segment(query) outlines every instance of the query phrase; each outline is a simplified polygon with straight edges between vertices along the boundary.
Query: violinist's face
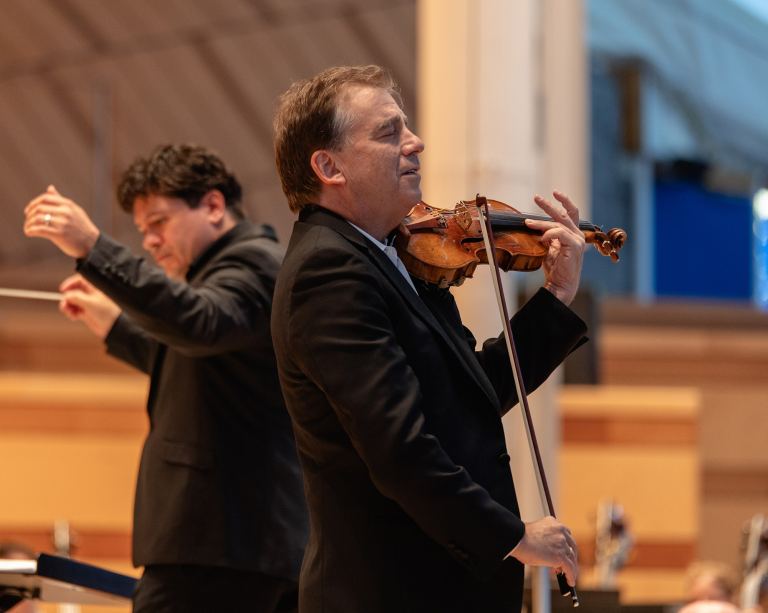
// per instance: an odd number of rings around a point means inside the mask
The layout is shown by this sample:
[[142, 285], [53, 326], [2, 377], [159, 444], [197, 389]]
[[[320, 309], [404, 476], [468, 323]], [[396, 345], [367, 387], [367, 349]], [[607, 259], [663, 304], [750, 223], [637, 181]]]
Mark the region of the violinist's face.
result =
[[350, 119], [342, 145], [335, 153], [336, 163], [346, 179], [346, 187], [359, 217], [357, 221], [365, 221], [363, 227], [374, 235], [380, 237], [395, 228], [411, 209], [421, 198], [419, 163], [418, 155], [424, 150], [424, 143], [408, 128], [406, 116], [389, 93], [382, 89], [365, 86], [350, 86], [340, 100], [340, 113]]

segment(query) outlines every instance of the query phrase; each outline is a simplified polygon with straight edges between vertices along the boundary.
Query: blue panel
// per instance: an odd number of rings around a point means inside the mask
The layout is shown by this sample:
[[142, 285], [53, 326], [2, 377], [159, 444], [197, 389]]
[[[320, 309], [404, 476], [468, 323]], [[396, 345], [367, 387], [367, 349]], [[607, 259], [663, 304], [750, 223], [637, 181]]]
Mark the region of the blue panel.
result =
[[701, 185], [677, 181], [657, 181], [655, 187], [655, 287], [657, 296], [695, 297], [740, 300], [751, 300], [753, 268], [753, 222], [752, 201], [747, 197], [727, 195], [706, 191]]
[[755, 245], [755, 258], [754, 262], [755, 270], [754, 284], [755, 284], [754, 298], [757, 305], [764, 310], [768, 310], [768, 220], [756, 215], [754, 227]]

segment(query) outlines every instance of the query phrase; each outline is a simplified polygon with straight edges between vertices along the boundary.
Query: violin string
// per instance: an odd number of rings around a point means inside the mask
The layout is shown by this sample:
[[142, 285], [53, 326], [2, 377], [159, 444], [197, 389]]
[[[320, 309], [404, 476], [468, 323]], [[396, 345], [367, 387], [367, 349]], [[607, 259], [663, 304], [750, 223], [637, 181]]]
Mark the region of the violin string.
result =
[[[524, 221], [526, 219], [545, 221], [554, 221], [550, 217], [538, 215], [521, 215], [513, 213], [497, 212], [490, 212], [489, 217], [492, 224], [498, 226], [505, 224], [510, 224], [506, 227], [518, 228], [526, 228]], [[587, 221], [580, 221], [578, 226], [581, 231], [591, 231], [595, 230], [595, 225]]]

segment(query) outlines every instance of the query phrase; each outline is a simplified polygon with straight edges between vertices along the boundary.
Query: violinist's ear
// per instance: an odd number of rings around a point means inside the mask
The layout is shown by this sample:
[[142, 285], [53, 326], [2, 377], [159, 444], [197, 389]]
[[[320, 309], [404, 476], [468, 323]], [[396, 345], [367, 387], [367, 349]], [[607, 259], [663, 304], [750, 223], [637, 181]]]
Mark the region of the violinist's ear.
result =
[[311, 166], [316, 175], [323, 184], [330, 185], [342, 185], [346, 183], [346, 179], [342, 171], [337, 164], [334, 156], [330, 151], [321, 149], [313, 152], [310, 160]]

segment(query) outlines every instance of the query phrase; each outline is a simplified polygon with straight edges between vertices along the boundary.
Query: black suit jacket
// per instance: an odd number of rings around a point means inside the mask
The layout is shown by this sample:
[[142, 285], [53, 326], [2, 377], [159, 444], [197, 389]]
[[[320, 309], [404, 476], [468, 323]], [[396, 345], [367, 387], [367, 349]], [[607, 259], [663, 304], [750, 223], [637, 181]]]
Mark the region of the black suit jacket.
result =
[[[418, 283], [418, 296], [388, 258], [344, 220], [317, 206], [303, 212], [296, 225], [276, 287], [272, 326], [281, 384], [294, 427], [304, 474], [312, 528], [299, 583], [301, 613], [506, 612], [520, 609], [523, 565], [511, 558], [501, 562], [523, 535], [500, 417], [516, 400], [503, 338], [488, 340], [478, 352], [467, 329], [463, 327], [450, 292]], [[528, 391], [535, 389], [582, 339], [585, 325], [550, 293], [542, 289], [514, 318], [513, 325]]]
[[147, 405], [151, 428], [142, 452], [134, 509], [133, 560], [135, 565], [164, 564], [196, 564], [256, 571], [296, 580], [308, 529], [300, 474], [290, 422], [281, 397], [269, 327], [274, 282], [283, 251], [268, 231], [243, 221], [209, 247], [191, 266], [186, 283], [174, 281], [103, 234], [87, 258], [79, 263], [78, 270], [124, 309], [105, 340], [110, 353], [152, 376]]

